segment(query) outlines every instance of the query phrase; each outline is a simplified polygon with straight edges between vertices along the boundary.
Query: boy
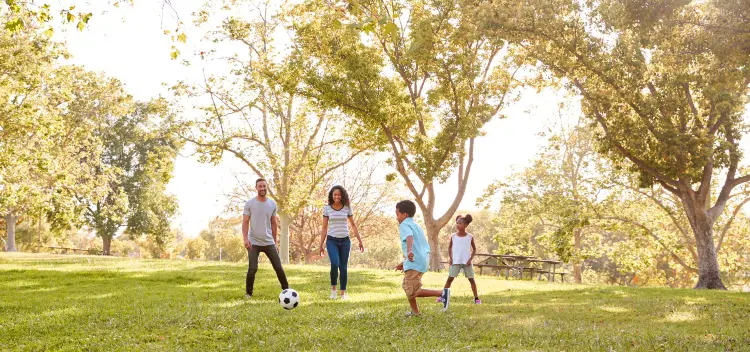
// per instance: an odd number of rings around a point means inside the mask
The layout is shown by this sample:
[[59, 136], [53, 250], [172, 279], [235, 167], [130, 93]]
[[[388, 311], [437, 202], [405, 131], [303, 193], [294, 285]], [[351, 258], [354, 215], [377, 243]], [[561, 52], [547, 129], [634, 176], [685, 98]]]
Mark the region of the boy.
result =
[[449, 303], [449, 290], [430, 290], [422, 289], [421, 278], [423, 273], [427, 271], [430, 248], [422, 229], [416, 223], [413, 218], [416, 212], [416, 205], [412, 202], [408, 200], [400, 201], [396, 206], [396, 216], [399, 223], [399, 228], [402, 250], [405, 258], [402, 263], [397, 266], [396, 270], [404, 271], [404, 277], [402, 285], [411, 306], [411, 311], [405, 315], [408, 317], [420, 315], [416, 300], [417, 297], [443, 297], [443, 310], [447, 310]]

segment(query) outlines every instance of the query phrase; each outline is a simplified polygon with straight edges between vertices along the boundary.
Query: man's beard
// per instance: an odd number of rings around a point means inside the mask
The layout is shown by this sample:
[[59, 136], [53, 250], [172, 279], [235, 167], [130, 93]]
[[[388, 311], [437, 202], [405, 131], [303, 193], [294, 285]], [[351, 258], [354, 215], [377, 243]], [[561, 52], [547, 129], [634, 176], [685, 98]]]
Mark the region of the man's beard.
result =
[[261, 196], [266, 196], [267, 191], [258, 191], [258, 195]]

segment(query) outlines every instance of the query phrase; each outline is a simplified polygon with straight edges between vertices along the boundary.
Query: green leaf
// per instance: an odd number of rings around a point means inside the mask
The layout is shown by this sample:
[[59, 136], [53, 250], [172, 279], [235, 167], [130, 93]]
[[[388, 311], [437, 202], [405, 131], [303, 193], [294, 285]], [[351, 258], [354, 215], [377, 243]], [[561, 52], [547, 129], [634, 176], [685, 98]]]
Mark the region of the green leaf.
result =
[[23, 22], [20, 18], [18, 18], [12, 21], [6, 22], [5, 27], [5, 29], [9, 30], [11, 32], [15, 32], [25, 27], [25, 26]]
[[392, 22], [385, 25], [385, 33], [386, 35], [390, 35], [394, 41], [398, 41], [399, 34], [398, 31], [398, 26], [394, 23]]
[[332, 21], [332, 25], [334, 29], [340, 29], [342, 27], [342, 23], [337, 19], [335, 19]]
[[366, 23], [366, 24], [362, 26], [362, 30], [367, 33], [370, 33], [374, 31], [375, 29], [375, 28], [374, 24], [370, 22], [371, 23]]
[[77, 25], [77, 29], [80, 31], [84, 31], [82, 30], [86, 27], [85, 26], [84, 22], [80, 21], [79, 21]]
[[170, 56], [172, 60], [176, 60], [178, 57], [180, 53], [181, 52], [177, 49], [173, 47], [173, 51], [170, 54]]
[[184, 43], [186, 43], [187, 38], [185, 34], [184, 33], [180, 33], [177, 37], [177, 41]]
[[72, 12], [67, 12], [67, 22], [69, 22], [69, 23], [74, 21], [76, 17], [76, 16], [71, 13]]
[[49, 37], [52, 37], [54, 33], [54, 29], [52, 28], [48, 28], [48, 29], [44, 31], [44, 34]]

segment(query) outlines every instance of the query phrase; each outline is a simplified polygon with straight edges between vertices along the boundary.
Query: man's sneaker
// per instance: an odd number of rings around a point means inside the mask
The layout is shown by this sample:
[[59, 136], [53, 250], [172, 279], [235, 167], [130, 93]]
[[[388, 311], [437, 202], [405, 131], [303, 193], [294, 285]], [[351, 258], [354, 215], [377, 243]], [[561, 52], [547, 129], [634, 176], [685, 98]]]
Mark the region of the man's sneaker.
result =
[[475, 299], [474, 302], [474, 304], [481, 304], [481, 300], [479, 299]]
[[337, 299], [337, 293], [336, 291], [332, 291], [330, 296], [329, 298], [333, 300]]
[[341, 295], [340, 299], [343, 300], [349, 300], [349, 296], [345, 293], [342, 295]]
[[248, 294], [246, 293], [245, 297], [244, 295], [245, 299], [250, 299], [252, 298], [252, 294]]
[[443, 302], [442, 302], [444, 307], [443, 310], [444, 311], [448, 309], [450, 298], [450, 289], [444, 289], [443, 292]]

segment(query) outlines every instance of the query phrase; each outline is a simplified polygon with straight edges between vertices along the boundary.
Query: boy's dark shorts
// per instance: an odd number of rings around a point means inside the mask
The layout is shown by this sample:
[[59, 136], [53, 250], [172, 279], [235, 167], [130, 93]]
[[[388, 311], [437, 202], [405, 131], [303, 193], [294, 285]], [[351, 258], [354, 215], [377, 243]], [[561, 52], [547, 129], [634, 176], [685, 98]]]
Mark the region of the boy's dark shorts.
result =
[[404, 272], [404, 277], [402, 285], [407, 297], [411, 299], [416, 297], [420, 290], [422, 286], [421, 280], [423, 273], [416, 270], [408, 270]]

